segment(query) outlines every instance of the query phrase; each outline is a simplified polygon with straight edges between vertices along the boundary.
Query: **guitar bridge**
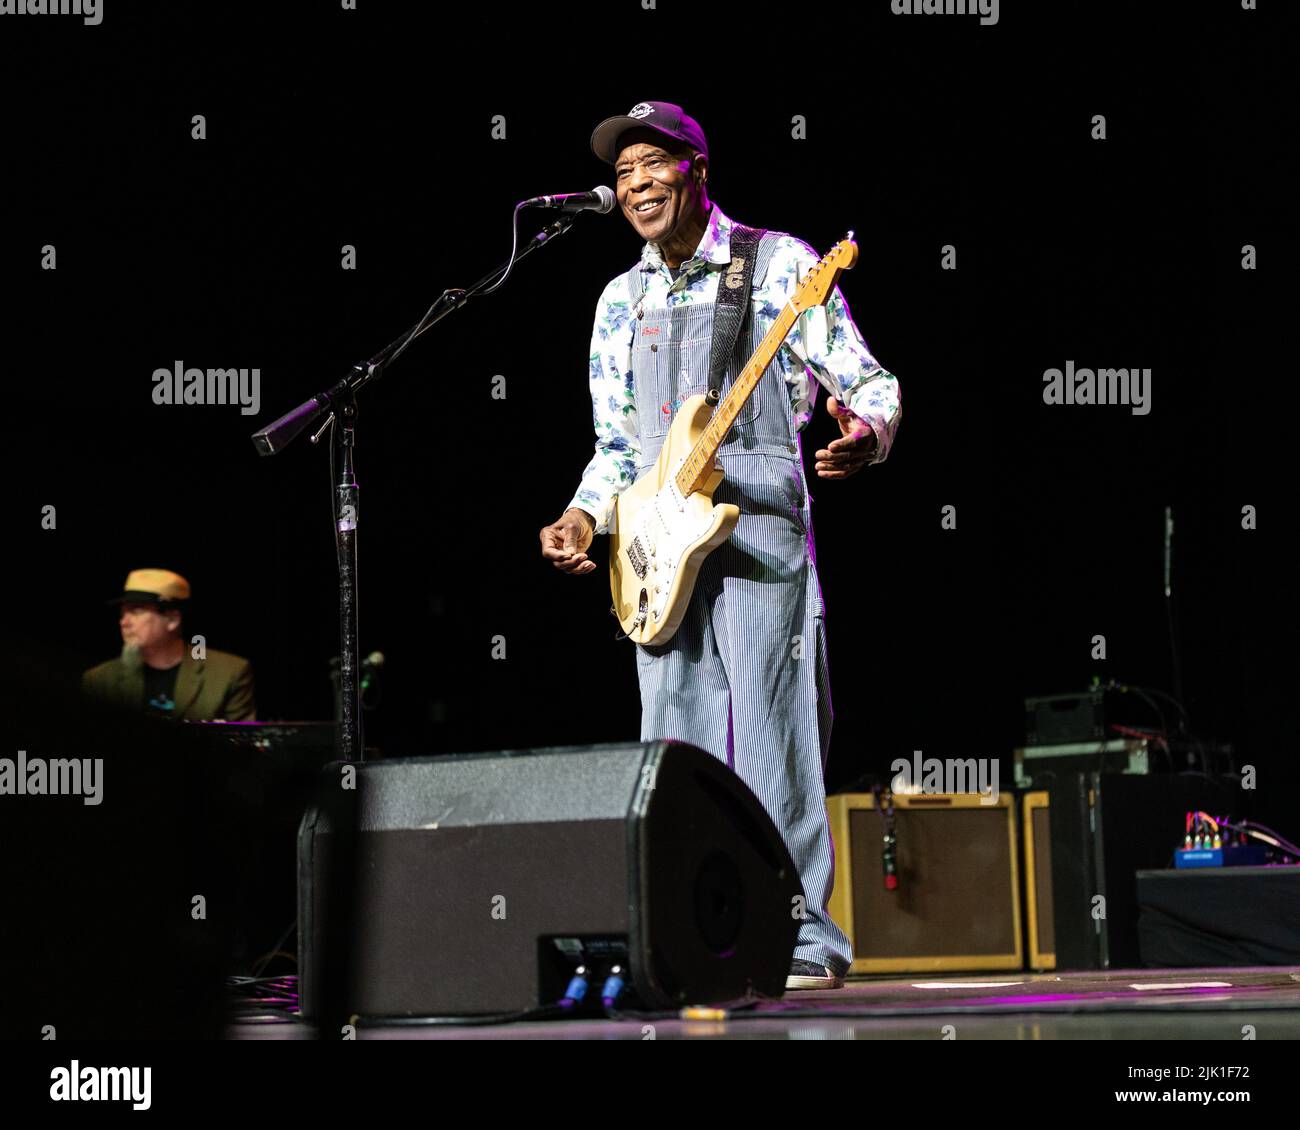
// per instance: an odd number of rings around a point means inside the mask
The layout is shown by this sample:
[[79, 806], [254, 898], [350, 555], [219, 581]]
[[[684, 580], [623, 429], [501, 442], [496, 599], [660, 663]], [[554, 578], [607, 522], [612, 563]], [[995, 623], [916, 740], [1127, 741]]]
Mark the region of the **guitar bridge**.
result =
[[649, 562], [639, 537], [633, 539], [626, 551], [631, 566], [639, 579], [644, 580], [648, 571]]

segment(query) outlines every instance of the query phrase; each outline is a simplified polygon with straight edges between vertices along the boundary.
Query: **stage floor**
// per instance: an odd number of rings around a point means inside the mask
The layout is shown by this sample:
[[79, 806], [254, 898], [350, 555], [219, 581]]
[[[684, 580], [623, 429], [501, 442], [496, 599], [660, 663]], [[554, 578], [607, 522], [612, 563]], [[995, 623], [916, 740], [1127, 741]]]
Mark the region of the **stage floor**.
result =
[[[894, 976], [850, 979], [842, 990], [790, 993], [778, 1001], [763, 1002], [719, 1020], [643, 1019], [571, 1019], [486, 1026], [470, 1024], [429, 1027], [402, 1025], [360, 1027], [358, 1039], [531, 1039], [554, 1040], [732, 1039], [1105, 1040], [1242, 1040], [1250, 1024], [1257, 1040], [1300, 1039], [1300, 967], [1114, 970], [1088, 972]], [[232, 1039], [313, 1039], [318, 1034], [304, 1022], [244, 1022], [230, 1024], [226, 1035]]]

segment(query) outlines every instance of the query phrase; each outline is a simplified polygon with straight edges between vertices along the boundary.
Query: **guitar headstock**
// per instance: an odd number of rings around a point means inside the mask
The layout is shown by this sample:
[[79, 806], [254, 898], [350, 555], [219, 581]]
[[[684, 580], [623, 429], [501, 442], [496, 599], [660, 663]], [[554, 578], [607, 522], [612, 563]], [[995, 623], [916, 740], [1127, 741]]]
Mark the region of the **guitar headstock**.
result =
[[790, 302], [799, 313], [818, 305], [824, 305], [831, 295], [841, 272], [854, 266], [858, 256], [858, 248], [853, 239], [853, 232], [849, 231], [846, 237], [838, 242], [817, 264], [804, 279]]

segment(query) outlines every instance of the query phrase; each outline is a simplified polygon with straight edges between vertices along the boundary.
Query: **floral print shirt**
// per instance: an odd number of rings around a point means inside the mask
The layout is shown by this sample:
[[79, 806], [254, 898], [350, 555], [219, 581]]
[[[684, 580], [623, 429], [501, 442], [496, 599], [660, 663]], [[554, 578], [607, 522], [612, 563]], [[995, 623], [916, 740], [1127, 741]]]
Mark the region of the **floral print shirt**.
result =
[[[773, 359], [789, 389], [796, 429], [801, 431], [810, 421], [819, 383], [872, 428], [877, 441], [870, 463], [882, 462], [888, 455], [902, 412], [898, 379], [875, 361], [853, 321], [838, 286], [826, 304], [803, 312]], [[591, 343], [589, 375], [596, 438], [595, 451], [567, 508], [579, 508], [594, 516], [597, 533], [608, 533], [616, 496], [634, 482], [641, 459], [632, 362], [634, 309], [625, 272], [607, 284], [598, 301]], [[715, 205], [694, 256], [683, 262], [677, 280], [662, 258], [657, 244], [646, 242], [641, 254], [645, 310], [690, 303], [714, 303], [720, 276], [730, 260], [730, 235], [734, 222]], [[784, 234], [775, 245], [763, 285], [754, 291], [752, 313], [761, 337], [820, 257], [803, 241]]]

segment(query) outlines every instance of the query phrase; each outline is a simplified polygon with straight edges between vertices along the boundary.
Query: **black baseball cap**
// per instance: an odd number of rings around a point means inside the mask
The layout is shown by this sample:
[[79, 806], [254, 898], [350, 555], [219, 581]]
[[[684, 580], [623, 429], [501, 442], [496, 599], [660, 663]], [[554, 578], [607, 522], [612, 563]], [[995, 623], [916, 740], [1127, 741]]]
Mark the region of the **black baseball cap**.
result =
[[703, 130], [697, 122], [683, 111], [681, 107], [671, 103], [642, 101], [638, 103], [626, 114], [604, 119], [593, 131], [591, 145], [594, 153], [606, 163], [615, 164], [619, 150], [618, 141], [621, 135], [631, 129], [641, 127], [648, 128], [666, 136], [687, 143], [708, 157], [707, 144]]

